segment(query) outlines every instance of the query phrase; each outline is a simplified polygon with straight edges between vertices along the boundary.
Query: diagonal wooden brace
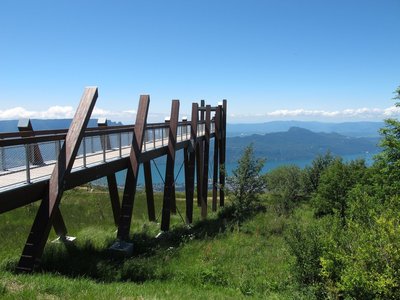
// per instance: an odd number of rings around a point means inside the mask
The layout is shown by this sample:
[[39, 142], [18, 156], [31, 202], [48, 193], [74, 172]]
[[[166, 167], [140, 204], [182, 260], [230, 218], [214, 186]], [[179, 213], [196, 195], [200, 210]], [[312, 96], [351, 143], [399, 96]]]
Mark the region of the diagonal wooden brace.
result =
[[67, 178], [71, 171], [75, 159], [85, 130], [89, 121], [90, 116], [96, 102], [98, 94], [97, 87], [87, 87], [84, 92], [81, 101], [73, 119], [52, 174], [49, 181], [49, 189], [42, 201], [36, 216], [19, 262], [17, 267], [17, 271], [24, 272], [32, 272], [35, 265], [42, 255], [53, 221], [54, 216], [58, 213], [59, 205]]
[[162, 214], [161, 229], [163, 231], [168, 231], [170, 224], [171, 200], [173, 196], [174, 172], [175, 156], [177, 136], [177, 131], [179, 112], [179, 100], [172, 100], [172, 106], [169, 127], [169, 137], [167, 155], [167, 163], [166, 168], [164, 189], [163, 202]]
[[130, 153], [130, 163], [128, 167], [127, 172], [121, 208], [120, 218], [118, 228], [117, 239], [127, 241], [129, 237], [132, 215], [134, 201], [139, 171], [139, 163], [143, 145], [150, 99], [149, 95], [140, 95], [139, 106], [137, 113]]

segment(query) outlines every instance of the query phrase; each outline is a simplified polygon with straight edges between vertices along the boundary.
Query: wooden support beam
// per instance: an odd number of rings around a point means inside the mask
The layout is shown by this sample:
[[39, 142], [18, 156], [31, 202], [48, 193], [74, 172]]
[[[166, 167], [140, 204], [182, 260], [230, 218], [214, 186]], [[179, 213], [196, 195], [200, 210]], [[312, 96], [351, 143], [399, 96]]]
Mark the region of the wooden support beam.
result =
[[219, 170], [220, 176], [220, 206], [224, 206], [225, 198], [225, 181], [226, 171], [225, 166], [226, 136], [227, 104], [227, 100], [224, 99], [221, 111], [220, 128], [220, 166]]
[[[56, 233], [59, 237], [65, 237], [67, 234], [67, 229], [61, 213], [58, 207], [54, 216], [53, 225], [54, 229]], [[38, 144], [35, 143], [28, 145], [29, 149], [28, 154], [29, 152], [29, 160], [31, 164], [36, 165], [41, 165], [44, 163], [40, 148]], [[25, 120], [20, 120], [18, 124], [18, 129], [20, 133], [21, 137], [34, 137], [35, 133], [30, 119]]]
[[[103, 151], [105, 150], [109, 150], [111, 149], [111, 145], [110, 136], [107, 134], [100, 136], [101, 142], [101, 146]], [[107, 119], [103, 118], [100, 118], [98, 121], [98, 127], [101, 128], [106, 128], [108, 127], [108, 123]]]
[[129, 237], [132, 215], [133, 207], [137, 184], [139, 169], [140, 156], [142, 151], [143, 143], [147, 121], [148, 110], [150, 101], [149, 95], [141, 95], [137, 112], [130, 154], [130, 163], [128, 166], [123, 196], [118, 231], [117, 236], [119, 240], [127, 241]]
[[[121, 209], [117, 185], [115, 173], [111, 173], [106, 176], [107, 178], [108, 187], [109, 191], [110, 199], [113, 215], [114, 221], [114, 223], [118, 228], [118, 224], [120, 216], [120, 207]], [[108, 135], [101, 135], [100, 138], [101, 143], [101, 147], [103, 151], [110, 150], [111, 148], [110, 136]], [[107, 120], [108, 119], [99, 119], [98, 122], [98, 127], [100, 128], [104, 128], [108, 127]]]
[[107, 179], [108, 187], [110, 198], [111, 205], [114, 219], [114, 223], [118, 228], [118, 224], [120, 217], [120, 209], [121, 211], [119, 196], [115, 172], [111, 174], [107, 175]]
[[22, 272], [32, 272], [36, 263], [40, 258], [42, 254], [54, 219], [54, 215], [58, 213], [59, 204], [64, 190], [63, 189], [66, 177], [70, 173], [85, 130], [89, 121], [90, 116], [98, 96], [98, 92], [96, 87], [85, 88], [83, 96], [73, 119], [52, 174], [49, 181], [49, 189], [41, 203], [17, 267], [17, 271]]
[[143, 163], [144, 172], [145, 186], [146, 193], [147, 205], [149, 221], [155, 222], [156, 221], [155, 210], [154, 198], [153, 187], [152, 179], [151, 166], [151, 161], [147, 161]]
[[201, 207], [202, 187], [202, 178], [203, 158], [203, 146], [202, 141], [198, 141], [195, 146], [196, 164], [196, 180], [197, 200], [197, 207]]
[[205, 120], [206, 118], [205, 129], [204, 152], [203, 164], [202, 193], [202, 197], [201, 214], [203, 220], [207, 217], [207, 208], [208, 186], [208, 180], [209, 158], [209, 147], [210, 139], [211, 109], [210, 111], [211, 106], [207, 104], [206, 109], [206, 113]]
[[170, 221], [171, 200], [173, 191], [174, 179], [174, 173], [175, 155], [176, 147], [177, 129], [179, 113], [179, 100], [172, 100], [172, 106], [169, 127], [168, 151], [167, 156], [167, 163], [166, 168], [164, 189], [162, 214], [161, 229], [163, 231], [169, 231]]
[[54, 212], [53, 223], [53, 227], [58, 237], [59, 237], [62, 239], [66, 237], [67, 235], [67, 229], [63, 218], [59, 207], [56, 208]]
[[188, 147], [184, 148], [185, 180], [185, 185], [186, 207], [186, 223], [191, 224], [193, 220], [193, 211], [194, 189], [194, 182], [195, 162], [196, 156], [195, 149], [197, 134], [198, 110], [198, 104], [193, 102], [192, 107], [191, 129], [190, 136], [191, 143]]
[[214, 130], [215, 134], [214, 143], [214, 148], [213, 155], [214, 153], [213, 166], [213, 175], [212, 196], [212, 211], [216, 211], [217, 209], [217, 205], [218, 183], [218, 166], [219, 166], [218, 162], [219, 140], [219, 130], [220, 124], [219, 126], [220, 116], [220, 107], [217, 107], [214, 120]]
[[[197, 142], [196, 147], [196, 172], [197, 194], [197, 201], [198, 207], [201, 207], [202, 192], [203, 176], [203, 168], [204, 146], [204, 142], [205, 141], [201, 140]], [[200, 107], [198, 107], [198, 111], [202, 111], [200, 113], [200, 121], [204, 121], [205, 104], [205, 100], [201, 100], [200, 105]]]
[[[36, 165], [41, 165], [44, 163], [42, 155], [38, 144], [34, 143], [35, 144], [30, 144], [28, 145], [29, 149], [29, 160], [31, 164]], [[21, 137], [34, 137], [35, 135], [30, 119], [26, 119], [28, 120], [20, 120], [18, 124], [18, 128]]]
[[176, 193], [175, 180], [175, 176], [174, 179], [171, 189], [172, 189], [171, 194], [171, 203], [170, 210], [173, 215], [175, 215], [177, 213], [176, 200]]
[[189, 175], [190, 171], [189, 170], [189, 152], [188, 148], [184, 148], [183, 150], [184, 162], [184, 166], [185, 186], [185, 205], [186, 203], [185, 220], [186, 224], [192, 224], [193, 206], [193, 195], [191, 200], [190, 198], [190, 188], [191, 190]]

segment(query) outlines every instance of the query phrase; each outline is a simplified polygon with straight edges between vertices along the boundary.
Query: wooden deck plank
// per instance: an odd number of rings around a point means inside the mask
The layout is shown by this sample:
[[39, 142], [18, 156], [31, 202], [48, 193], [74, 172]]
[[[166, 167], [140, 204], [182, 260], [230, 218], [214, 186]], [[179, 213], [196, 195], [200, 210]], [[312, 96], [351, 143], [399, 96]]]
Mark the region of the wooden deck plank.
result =
[[[22, 168], [18, 168], [17, 171], [10, 170], [5, 174], [0, 175], [0, 192], [24, 185], [29, 184], [25, 181], [27, 180], [26, 169]], [[30, 169], [30, 175], [31, 183], [48, 180], [55, 166], [55, 161], [47, 161], [44, 166], [36, 166]], [[146, 152], [163, 147], [168, 145], [168, 139], [167, 137], [163, 139], [156, 139], [156, 143], [152, 140], [145, 143], [142, 152]], [[94, 153], [88, 153], [86, 157], [86, 167], [89, 168], [94, 165], [97, 165], [103, 161], [103, 153], [101, 150]], [[106, 151], [106, 162], [118, 159], [120, 159], [119, 148]], [[78, 156], [75, 160], [73, 165], [72, 172], [78, 169], [84, 168], [83, 156]], [[131, 147], [130, 145], [122, 147], [121, 152], [121, 159], [129, 156]], [[183, 142], [191, 139], [184, 132], [182, 135], [178, 135], [177, 142]], [[204, 130], [199, 130], [198, 135], [200, 137], [205, 135]]]

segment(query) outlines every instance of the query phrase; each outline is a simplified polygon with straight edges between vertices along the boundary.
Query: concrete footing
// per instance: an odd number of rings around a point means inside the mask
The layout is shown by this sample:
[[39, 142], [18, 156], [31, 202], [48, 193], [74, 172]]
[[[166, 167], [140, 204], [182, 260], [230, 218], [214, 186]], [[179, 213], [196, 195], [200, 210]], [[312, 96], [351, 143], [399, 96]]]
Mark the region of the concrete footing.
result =
[[70, 236], [59, 236], [59, 237], [52, 241], [52, 243], [73, 243], [76, 239], [76, 237]]
[[116, 255], [127, 257], [132, 255], [133, 253], [133, 243], [129, 243], [124, 241], [116, 241], [108, 250], [113, 253], [118, 254]]

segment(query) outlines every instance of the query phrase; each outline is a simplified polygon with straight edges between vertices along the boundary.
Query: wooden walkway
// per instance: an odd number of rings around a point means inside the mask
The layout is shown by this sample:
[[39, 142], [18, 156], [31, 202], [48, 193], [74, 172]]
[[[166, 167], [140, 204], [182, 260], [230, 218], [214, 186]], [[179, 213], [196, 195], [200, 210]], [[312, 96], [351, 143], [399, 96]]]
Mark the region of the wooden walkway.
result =
[[[3, 191], [17, 188], [23, 185], [36, 183], [40, 181], [44, 181], [49, 180], [55, 166], [56, 162], [55, 160], [51, 161], [47, 161], [42, 165], [30, 167], [30, 183], [27, 182], [26, 168], [21, 167], [0, 172], [0, 193]], [[117, 148], [106, 150], [104, 155], [102, 150], [89, 154], [85, 156], [85, 161], [82, 155], [76, 157], [71, 172], [76, 172], [85, 168], [97, 167], [98, 165], [128, 157], [131, 149], [131, 145], [127, 146], [121, 147], [121, 150]], [[144, 143], [143, 146], [142, 152], [149, 152], [153, 150], [161, 148], [168, 145], [168, 138], [156, 139], [155, 141], [151, 140]], [[185, 133], [178, 136], [177, 143], [191, 140], [189, 136]], [[199, 138], [203, 137], [206, 132], [198, 130], [198, 136]]]
[[[175, 184], [174, 168], [176, 152], [182, 149], [184, 160], [185, 194], [185, 219], [188, 224], [192, 222], [195, 187], [197, 188], [197, 204], [200, 208], [202, 219], [207, 217], [208, 204], [210, 140], [214, 137], [212, 184], [212, 210], [216, 211], [219, 197], [219, 207], [224, 205], [226, 129], [227, 101], [213, 107], [202, 100], [200, 105], [193, 102], [191, 120], [179, 120], [179, 100], [172, 100], [170, 119], [164, 123], [148, 124], [147, 120], [150, 98], [147, 94], [140, 96], [135, 125], [107, 127], [105, 123], [96, 128], [86, 128], [98, 96], [97, 87], [88, 87], [84, 92], [69, 129], [40, 131], [34, 131], [30, 122], [21, 125], [17, 133], [0, 133], [0, 214], [39, 200], [40, 205], [25, 245], [17, 268], [18, 272], [32, 272], [40, 259], [52, 227], [63, 241], [67, 236], [67, 229], [59, 207], [64, 191], [100, 178], [106, 177], [115, 224], [118, 229], [114, 250], [120, 251], [122, 246], [129, 242], [131, 221], [139, 171], [139, 165], [143, 165], [149, 221], [156, 221], [155, 215], [151, 165], [151, 160], [162, 156], [166, 157], [161, 228], [162, 232], [170, 229], [170, 214], [176, 212]], [[123, 196], [120, 201], [115, 173], [126, 169], [126, 175]]]

